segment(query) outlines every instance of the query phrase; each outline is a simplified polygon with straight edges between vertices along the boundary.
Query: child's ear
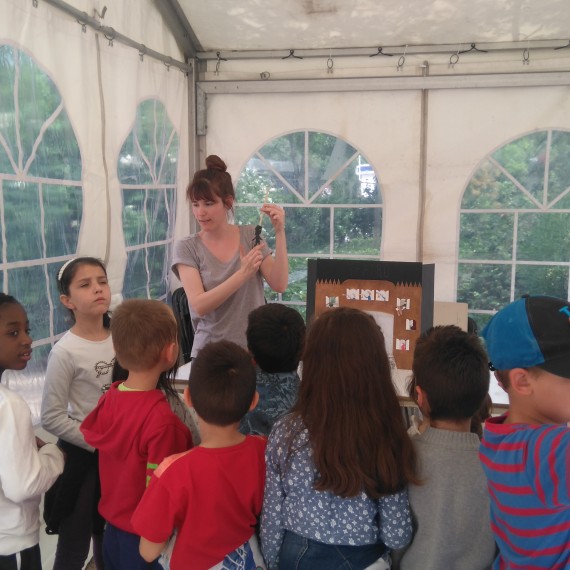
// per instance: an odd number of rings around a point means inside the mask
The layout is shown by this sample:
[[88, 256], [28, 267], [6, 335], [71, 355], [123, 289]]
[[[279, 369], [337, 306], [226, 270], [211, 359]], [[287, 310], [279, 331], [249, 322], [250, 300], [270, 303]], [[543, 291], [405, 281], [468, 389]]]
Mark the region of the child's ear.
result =
[[416, 385], [415, 387], [416, 395], [416, 401], [418, 406], [424, 415], [429, 415], [430, 409], [428, 398], [426, 393], [421, 387]]
[[188, 387], [185, 387], [183, 392], [184, 400], [186, 404], [189, 408], [193, 407], [190, 394], [190, 391]]
[[179, 352], [179, 348], [177, 343], [173, 342], [165, 346], [163, 350], [163, 354], [165, 361], [169, 363], [169, 367], [173, 365], [177, 361]]
[[532, 394], [533, 388], [530, 375], [528, 370], [523, 368], [515, 368], [508, 371], [508, 376], [510, 389], [518, 394], [525, 396]]
[[257, 405], [259, 401], [259, 394], [256, 390], [255, 392], [250, 406], [249, 411], [254, 410]]
[[75, 306], [67, 295], [61, 294], [59, 298], [61, 303], [68, 309], [73, 310], [75, 310]]

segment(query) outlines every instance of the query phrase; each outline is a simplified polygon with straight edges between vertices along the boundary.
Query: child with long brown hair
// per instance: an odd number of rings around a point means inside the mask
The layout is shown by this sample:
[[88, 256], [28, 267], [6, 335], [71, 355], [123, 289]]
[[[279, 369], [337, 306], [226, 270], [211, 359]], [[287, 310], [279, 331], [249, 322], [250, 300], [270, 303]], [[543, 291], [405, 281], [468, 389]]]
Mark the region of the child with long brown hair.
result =
[[415, 480], [413, 447], [408, 437], [393, 384], [382, 331], [371, 316], [356, 309], [341, 308], [328, 311], [314, 321], [310, 329], [303, 357], [303, 374], [298, 400], [291, 413], [278, 421], [270, 435], [266, 452], [267, 472], [261, 531], [262, 550], [269, 568], [304, 570], [314, 568], [386, 569], [390, 567], [389, 549], [401, 548], [409, 542], [412, 532], [406, 485]]

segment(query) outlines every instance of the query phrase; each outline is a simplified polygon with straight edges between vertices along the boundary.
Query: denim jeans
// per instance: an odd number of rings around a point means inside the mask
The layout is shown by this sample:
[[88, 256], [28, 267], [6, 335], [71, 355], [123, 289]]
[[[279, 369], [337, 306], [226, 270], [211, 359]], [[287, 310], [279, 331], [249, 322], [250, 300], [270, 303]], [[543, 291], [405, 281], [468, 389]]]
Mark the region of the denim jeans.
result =
[[120, 529], [107, 522], [103, 540], [103, 551], [105, 570], [163, 570], [158, 560], [148, 563], [143, 559], [139, 552], [140, 537], [136, 535]]
[[374, 563], [386, 551], [386, 547], [380, 543], [358, 546], [350, 546], [325, 544], [302, 537], [289, 531], [285, 531], [284, 539], [279, 553], [279, 570], [363, 570]]

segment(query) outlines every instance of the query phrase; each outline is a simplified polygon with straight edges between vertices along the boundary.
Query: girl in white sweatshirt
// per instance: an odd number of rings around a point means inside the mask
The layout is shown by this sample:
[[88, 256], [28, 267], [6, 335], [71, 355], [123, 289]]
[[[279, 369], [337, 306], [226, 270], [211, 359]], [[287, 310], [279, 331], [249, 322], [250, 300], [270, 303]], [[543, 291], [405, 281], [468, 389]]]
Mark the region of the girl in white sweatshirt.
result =
[[[34, 436], [29, 407], [21, 397], [0, 383], [0, 429], [2, 451], [0, 455], [0, 569], [17, 568], [24, 570], [41, 570], [41, 560], [39, 544], [39, 531], [40, 525], [39, 506], [42, 493], [49, 489], [63, 469], [64, 456], [56, 445], [46, 444]], [[27, 316], [23, 307], [11, 296], [0, 292], [0, 376], [6, 369], [23, 370], [31, 358], [32, 349]]]

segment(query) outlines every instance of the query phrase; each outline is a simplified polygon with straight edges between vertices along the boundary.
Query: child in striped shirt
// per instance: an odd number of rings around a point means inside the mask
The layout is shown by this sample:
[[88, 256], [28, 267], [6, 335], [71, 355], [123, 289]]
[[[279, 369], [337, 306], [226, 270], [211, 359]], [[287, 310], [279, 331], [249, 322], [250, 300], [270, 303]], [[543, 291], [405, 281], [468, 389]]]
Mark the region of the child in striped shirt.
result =
[[570, 431], [566, 424], [570, 419], [570, 303], [565, 300], [541, 296], [525, 296], [504, 308], [493, 317], [482, 332], [487, 344], [491, 368], [509, 396], [510, 408], [506, 415], [486, 421], [480, 455], [487, 478], [491, 501], [491, 523], [500, 552], [493, 566], [493, 570], [526, 569], [570, 569]]

